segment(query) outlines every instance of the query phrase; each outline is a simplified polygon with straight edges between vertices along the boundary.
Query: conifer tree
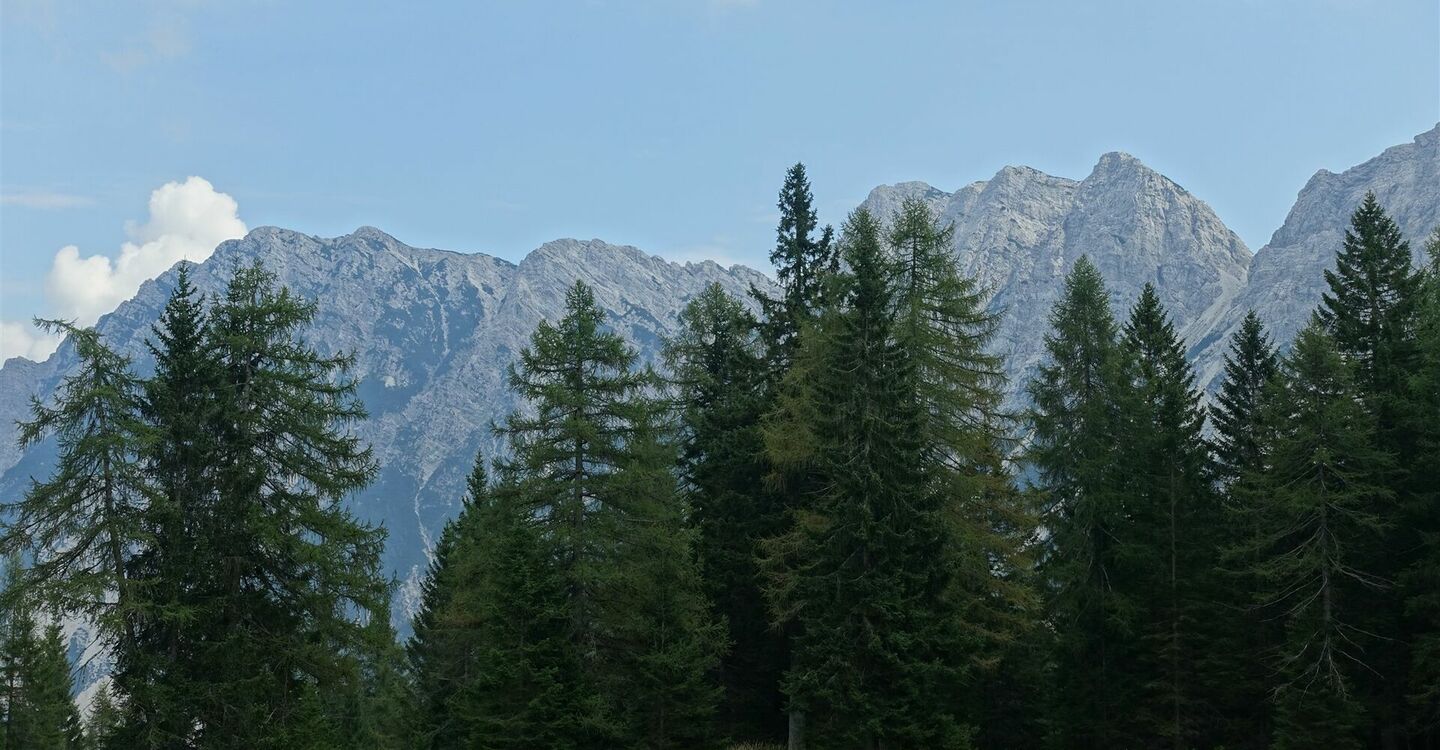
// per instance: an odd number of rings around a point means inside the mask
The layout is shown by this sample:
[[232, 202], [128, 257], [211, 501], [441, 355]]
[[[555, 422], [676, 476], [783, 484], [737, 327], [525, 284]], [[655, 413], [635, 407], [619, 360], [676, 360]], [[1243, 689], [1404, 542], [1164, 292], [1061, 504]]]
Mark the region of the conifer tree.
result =
[[1413, 563], [1403, 576], [1401, 590], [1407, 592], [1406, 613], [1411, 623], [1416, 623], [1411, 665], [1409, 698], [1415, 709], [1414, 723], [1419, 734], [1433, 744], [1440, 743], [1440, 228], [1436, 228], [1427, 243], [1428, 263], [1424, 271], [1418, 313], [1418, 359], [1410, 387], [1413, 400], [1409, 409], [1410, 424], [1418, 437], [1412, 468], [1414, 474], [1411, 485], [1416, 488], [1407, 517], [1418, 533], [1420, 546]]
[[1324, 272], [1328, 290], [1323, 294], [1318, 316], [1334, 339], [1338, 350], [1355, 364], [1357, 385], [1368, 395], [1382, 431], [1394, 422], [1393, 402], [1404, 390], [1404, 380], [1414, 359], [1414, 331], [1419, 277], [1413, 268], [1410, 247], [1394, 221], [1385, 212], [1371, 192], [1352, 216], [1342, 248], [1336, 256], [1336, 270]]
[[812, 466], [825, 481], [792, 512], [791, 529], [769, 544], [770, 595], [780, 622], [800, 622], [785, 686], [792, 705], [807, 717], [807, 735], [826, 745], [874, 747], [957, 747], [965, 745], [970, 730], [956, 712], [966, 650], [952, 600], [945, 596], [952, 585], [943, 552], [949, 534], [939, 495], [924, 479], [922, 435], [925, 423], [918, 398], [916, 365], [897, 341], [895, 269], [883, 246], [878, 223], [862, 209], [848, 219], [842, 243], [848, 268], [837, 285], [842, 302], [821, 324], [788, 379], [804, 381], [793, 392], [806, 393], [806, 403], [786, 403], [786, 414], [767, 429], [767, 444], [782, 466], [798, 461]]
[[595, 722], [604, 716], [600, 698], [582, 672], [582, 656], [570, 637], [565, 584], [522, 488], [511, 479], [475, 497], [467, 511], [466, 526], [450, 556], [456, 581], [449, 603], [437, 613], [436, 626], [452, 634], [457, 663], [448, 667], [453, 676], [442, 700], [449, 740], [432, 741], [431, 747], [516, 748], [542, 747], [565, 748], [595, 747], [599, 734]]
[[153, 488], [139, 523], [146, 543], [135, 548], [125, 566], [135, 582], [138, 616], [135, 649], [118, 655], [114, 685], [126, 696], [131, 720], [125, 729], [128, 742], [150, 746], [164, 746], [184, 741], [192, 734], [197, 710], [191, 703], [197, 692], [194, 684], [208, 679], [191, 673], [194, 633], [186, 624], [202, 618], [203, 600], [194, 573], [204, 567], [206, 551], [195, 536], [196, 524], [212, 510], [215, 497], [208, 458], [212, 455], [219, 371], [207, 347], [207, 320], [202, 299], [190, 281], [188, 262], [179, 264], [175, 284], [146, 344], [155, 361], [154, 373], [143, 382], [141, 408], [148, 435], [140, 451], [142, 470]]
[[712, 723], [721, 692], [712, 677], [726, 643], [724, 627], [715, 619], [703, 588], [693, 550], [695, 535], [685, 526], [674, 474], [675, 452], [662, 433], [656, 412], [638, 419], [627, 442], [627, 458], [615, 475], [611, 491], [624, 500], [628, 532], [617, 549], [608, 597], [614, 613], [610, 631], [615, 640], [607, 692], [617, 697], [618, 710], [632, 747], [658, 750], [715, 747], [720, 739]]
[[335, 741], [338, 730], [324, 711], [324, 692], [342, 684], [367, 644], [366, 622], [383, 613], [390, 586], [377, 572], [384, 531], [357, 521], [343, 504], [346, 496], [368, 484], [376, 469], [372, 457], [350, 430], [365, 414], [348, 373], [349, 357], [321, 355], [298, 338], [301, 330], [314, 319], [315, 307], [275, 284], [275, 276], [258, 264], [238, 268], [211, 312], [206, 348], [219, 372], [213, 446], [206, 457], [214, 481], [215, 501], [192, 530], [205, 567], [195, 572], [196, 584], [208, 602], [202, 619], [192, 625], [200, 641], [189, 663], [209, 680], [197, 691], [196, 743], [202, 746], [286, 747]]
[[1225, 377], [1210, 409], [1211, 418], [1215, 426], [1214, 450], [1216, 475], [1222, 484], [1232, 483], [1247, 472], [1259, 469], [1262, 463], [1259, 450], [1260, 398], [1270, 380], [1274, 377], [1278, 364], [1277, 353], [1254, 310], [1248, 312], [1239, 329], [1231, 338], [1224, 362]]
[[32, 398], [32, 419], [19, 425], [21, 447], [27, 449], [52, 436], [56, 439], [59, 454], [52, 476], [43, 482], [34, 480], [18, 502], [0, 502], [0, 516], [8, 520], [0, 531], [0, 554], [25, 554], [31, 565], [18, 571], [4, 593], [5, 607], [28, 607], [15, 600], [25, 600], [51, 612], [86, 618], [97, 626], [99, 640], [123, 655], [135, 651], [137, 612], [134, 585], [125, 568], [130, 548], [143, 542], [142, 516], [151, 491], [137, 456], [146, 434], [139, 417], [140, 386], [130, 367], [130, 360], [108, 348], [93, 328], [83, 329], [61, 321], [37, 321], [44, 329], [65, 334], [78, 360], [77, 370], [62, 381], [51, 406]]
[[[1409, 416], [1413, 397], [1408, 388], [1417, 366], [1416, 332], [1420, 277], [1412, 266], [1412, 253], [1396, 224], [1370, 193], [1353, 214], [1333, 270], [1325, 273], [1327, 285], [1318, 313], [1341, 355], [1355, 367], [1356, 387], [1375, 421], [1377, 445], [1394, 459], [1415, 454], [1419, 437]], [[1416, 624], [1405, 618], [1403, 601], [1412, 594], [1401, 589], [1399, 595], [1387, 594], [1376, 598], [1372, 605], [1385, 616], [1373, 624], [1382, 640], [1372, 646], [1371, 665], [1375, 672], [1364, 677], [1361, 689], [1369, 695], [1378, 729], [1387, 744], [1401, 742], [1408, 723], [1405, 693], [1411, 659], [1408, 651]], [[1392, 582], [1403, 582], [1404, 572], [1415, 564], [1420, 542], [1413, 519], [1392, 515], [1387, 536], [1371, 547], [1366, 568]], [[1394, 514], [1417, 507], [1415, 497], [1426, 488], [1418, 486], [1409, 461], [1394, 460], [1384, 481], [1396, 494]]]
[[473, 554], [473, 537], [482, 531], [478, 508], [488, 502], [489, 484], [484, 455], [477, 454], [467, 481], [467, 489], [458, 515], [446, 523], [434, 549], [421, 588], [420, 606], [412, 621], [412, 635], [406, 646], [408, 662], [416, 684], [416, 719], [422, 742], [428, 747], [449, 747], [458, 742], [460, 727], [450, 708], [449, 698], [463, 687], [474, 670], [468, 654], [474, 647], [475, 633], [457, 626], [459, 619], [454, 615], [452, 603], [458, 590], [464, 582], [456, 569], [461, 554]]
[[1130, 550], [1139, 558], [1147, 601], [1141, 636], [1147, 697], [1132, 713], [1151, 723], [1151, 731], [1175, 748], [1210, 743], [1202, 718], [1214, 712], [1213, 701], [1220, 677], [1200, 667], [1215, 645], [1215, 599], [1221, 590], [1212, 574], [1217, 558], [1219, 509], [1209, 481], [1209, 458], [1203, 432], [1205, 412], [1192, 368], [1185, 359], [1184, 347], [1166, 313], [1153, 285], [1146, 283], [1124, 327], [1122, 341], [1129, 390], [1134, 391], [1117, 460], [1129, 473], [1125, 499]]
[[762, 327], [772, 377], [778, 378], [789, 366], [797, 352], [802, 328], [818, 316], [824, 305], [825, 279], [838, 268], [838, 254], [834, 246], [832, 229], [827, 225], [815, 236], [819, 224], [809, 181], [803, 163], [797, 163], [788, 170], [777, 203], [780, 214], [776, 245], [769, 256], [782, 292], [780, 298], [773, 298], [752, 286], [751, 294], [761, 305], [764, 320]]
[[[997, 669], [1029, 635], [1039, 608], [1031, 582], [1028, 549], [1036, 524], [1025, 497], [1016, 491], [1002, 459], [1010, 447], [1011, 415], [1002, 410], [1004, 379], [1002, 358], [988, 351], [999, 316], [985, 309], [985, 296], [974, 280], [961, 274], [952, 247], [953, 227], [942, 227], [922, 200], [906, 199], [898, 211], [886, 238], [896, 261], [897, 341], [916, 368], [916, 400], [924, 420], [922, 432], [923, 467], [930, 490], [939, 493], [952, 536], [945, 550], [956, 588], [952, 595], [961, 606], [959, 624], [966, 629], [974, 645], [969, 656], [974, 703], [984, 704], [990, 683], [1000, 679]], [[1033, 723], [1033, 717], [1011, 715], [1003, 718], [1013, 731], [1015, 722]]]
[[1252, 487], [1266, 500], [1265, 523], [1254, 542], [1262, 556], [1256, 567], [1261, 602], [1281, 614], [1286, 629], [1275, 667], [1281, 679], [1276, 689], [1275, 748], [1358, 747], [1367, 720], [1363, 696], [1356, 691], [1357, 678], [1368, 670], [1375, 637], [1367, 602], [1370, 593], [1388, 583], [1365, 567], [1364, 551], [1384, 534], [1386, 521], [1379, 512], [1391, 491], [1377, 481], [1384, 476], [1389, 458], [1374, 445], [1375, 419], [1363, 406], [1352, 370], [1318, 320], [1299, 333], [1290, 354], [1282, 362], [1282, 377], [1273, 395], [1266, 397], [1267, 466]]
[[86, 746], [92, 750], [118, 750], [121, 746], [118, 742], [124, 719], [120, 708], [115, 701], [108, 683], [102, 683], [95, 691], [87, 718], [84, 723], [84, 731]]
[[[659, 381], [652, 371], [634, 369], [636, 354], [616, 334], [603, 330], [603, 315], [589, 287], [579, 282], [568, 292], [566, 314], [557, 324], [542, 321], [511, 373], [511, 386], [530, 406], [512, 416], [497, 431], [512, 441], [512, 457], [503, 467], [518, 482], [526, 511], [536, 518], [564, 591], [563, 606], [568, 641], [581, 660], [579, 679], [573, 682], [586, 694], [600, 698], [595, 708], [576, 715], [589, 742], [609, 746], [660, 742], [626, 705], [627, 679], [637, 683], [648, 678], [629, 655], [615, 648], [643, 636], [653, 648], [655, 635], [634, 631], [636, 613], [661, 606], [661, 597], [674, 596], [686, 600], [665, 605], [668, 616], [699, 619], [704, 606], [698, 580], [677, 574], [692, 563], [689, 543], [658, 544], [660, 538], [680, 535], [679, 527], [667, 519], [676, 517], [672, 452], [657, 453], [650, 431], [658, 425], [663, 407], [653, 392]], [[703, 626], [683, 636], [698, 642], [679, 650], [671, 667], [692, 677], [711, 670], [716, 649], [701, 643], [713, 629]], [[714, 695], [702, 690], [686, 690], [687, 704], [669, 707], [670, 715], [695, 717], [713, 710]], [[623, 561], [641, 552], [666, 556], [637, 569], [626, 570]], [[663, 628], [665, 619], [651, 621]]]
[[1144, 593], [1136, 592], [1137, 565], [1125, 502], [1126, 477], [1117, 456], [1118, 438], [1126, 428], [1122, 418], [1130, 395], [1124, 381], [1123, 362], [1108, 293], [1094, 264], [1082, 256], [1067, 276], [1063, 291], [1050, 316], [1052, 331], [1044, 338], [1047, 357], [1030, 383], [1032, 443], [1027, 455], [1044, 498], [1043, 524], [1049, 532], [1039, 565], [1044, 585], [1049, 591], [1049, 617], [1056, 634], [1055, 676], [1057, 704], [1052, 712], [1064, 747], [1126, 746], [1145, 736], [1144, 722], [1131, 711], [1142, 699], [1143, 680], [1139, 679], [1136, 651]]
[[1216, 710], [1227, 746], [1260, 748], [1268, 746], [1270, 735], [1271, 654], [1278, 649], [1284, 632], [1275, 613], [1257, 605], [1253, 593], [1259, 585], [1253, 573], [1257, 560], [1249, 541], [1257, 535], [1268, 505], [1268, 497], [1249, 486], [1262, 477], [1267, 465], [1264, 448], [1267, 444], [1264, 399], [1278, 373], [1278, 355], [1257, 315], [1250, 311], [1232, 338], [1225, 359], [1225, 377], [1209, 410], [1216, 430], [1212, 443], [1215, 475], [1222, 502], [1218, 544], [1221, 554], [1216, 574], [1222, 585], [1212, 618], [1220, 631], [1220, 642], [1213, 647], [1205, 660], [1226, 680]]
[[[0, 748], [47, 750], [83, 750], [83, 734], [77, 709], [71, 698], [73, 685], [63, 637], [58, 624], [39, 629], [32, 611], [21, 600], [0, 610]], [[13, 560], [6, 571], [7, 589], [21, 577]]]
[[723, 657], [719, 670], [724, 693], [718, 719], [726, 734], [737, 740], [766, 741], [784, 736], [783, 696], [779, 684], [785, 661], [782, 635], [771, 628], [761, 591], [757, 565], [758, 541], [776, 534], [778, 517], [762, 482], [766, 469], [760, 425], [766, 402], [764, 388], [766, 373], [755, 317], [716, 283], [690, 302], [682, 313], [680, 333], [666, 343], [665, 356], [676, 403], [682, 491], [688, 505], [705, 591], [727, 626], [730, 647]]

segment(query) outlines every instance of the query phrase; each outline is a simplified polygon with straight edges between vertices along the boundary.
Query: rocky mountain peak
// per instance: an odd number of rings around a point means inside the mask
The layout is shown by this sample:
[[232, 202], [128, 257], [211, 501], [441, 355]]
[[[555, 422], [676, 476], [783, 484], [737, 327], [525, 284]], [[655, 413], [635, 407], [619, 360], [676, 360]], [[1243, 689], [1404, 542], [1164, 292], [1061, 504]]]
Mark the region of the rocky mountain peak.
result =
[[1281, 227], [1274, 233], [1269, 243], [1254, 255], [1245, 289], [1232, 301], [1224, 314], [1203, 327], [1187, 331], [1201, 381], [1213, 386], [1222, 372], [1223, 356], [1229, 337], [1238, 327], [1246, 312], [1252, 309], [1262, 318], [1274, 339], [1285, 345], [1305, 323], [1325, 288], [1324, 271], [1332, 268], [1351, 215], [1368, 193], [1373, 193], [1410, 242], [1417, 263], [1422, 260], [1424, 240], [1440, 222], [1440, 124], [1407, 143], [1388, 148], [1376, 157], [1338, 173], [1323, 169], [1316, 172], [1301, 190]]

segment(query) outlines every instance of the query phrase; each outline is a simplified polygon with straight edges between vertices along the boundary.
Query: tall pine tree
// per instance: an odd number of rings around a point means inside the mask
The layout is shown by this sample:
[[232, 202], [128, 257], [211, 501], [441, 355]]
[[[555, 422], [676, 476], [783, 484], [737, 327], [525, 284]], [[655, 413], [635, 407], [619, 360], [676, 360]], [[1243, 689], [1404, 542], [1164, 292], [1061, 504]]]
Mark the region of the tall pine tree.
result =
[[960, 271], [952, 246], [953, 228], [941, 226], [923, 200], [907, 199], [896, 214], [886, 238], [896, 264], [897, 340], [916, 369], [914, 398], [922, 414], [923, 467], [929, 491], [938, 492], [951, 535], [944, 549], [956, 589], [950, 594], [960, 606], [959, 624], [966, 629], [969, 644], [967, 697], [981, 733], [998, 729], [1013, 738], [1022, 725], [1035, 726], [1038, 713], [993, 712], [990, 694], [995, 684], [1017, 676], [1013, 654], [1032, 637], [1039, 604], [1029, 575], [1034, 562], [1028, 557], [1036, 523], [1025, 496], [1016, 491], [1002, 458], [1012, 445], [1008, 434], [1014, 418], [1003, 410], [1005, 378], [1002, 359], [989, 350], [999, 315], [987, 310], [984, 290]]
[[[1356, 387], [1375, 421], [1377, 445], [1394, 459], [1414, 455], [1419, 437], [1409, 416], [1413, 399], [1408, 389], [1418, 363], [1415, 336], [1420, 277], [1412, 266], [1412, 253], [1396, 224], [1370, 193], [1353, 214], [1333, 270], [1325, 273], [1328, 289], [1322, 296], [1318, 316], [1335, 341], [1338, 352], [1355, 367]], [[1367, 675], [1360, 688], [1370, 695], [1379, 742], [1391, 747], [1403, 741], [1408, 722], [1405, 695], [1410, 659], [1408, 648], [1417, 624], [1405, 618], [1403, 600], [1413, 593], [1402, 590], [1398, 596], [1388, 594], [1377, 598], [1372, 605], [1386, 616], [1373, 624], [1383, 640], [1372, 647], [1373, 674]], [[1390, 532], [1369, 550], [1366, 568], [1390, 581], [1401, 581], [1404, 571], [1414, 565], [1420, 542], [1413, 519], [1390, 515]], [[1385, 482], [1396, 494], [1395, 515], [1416, 507], [1415, 496], [1426, 488], [1418, 486], [1409, 462], [1394, 460]]]
[[789, 366], [798, 350], [801, 331], [806, 324], [814, 321], [823, 308], [827, 276], [837, 271], [839, 260], [830, 226], [820, 229], [810, 184], [804, 165], [798, 162], [787, 171], [777, 204], [780, 214], [775, 247], [769, 255], [781, 291], [780, 297], [774, 298], [753, 286], [750, 293], [760, 303], [764, 317], [762, 328], [772, 377], [779, 378]]
[[1408, 594], [1405, 604], [1407, 618], [1415, 624], [1410, 681], [1410, 700], [1414, 708], [1414, 724], [1424, 741], [1440, 747], [1440, 228], [1436, 228], [1427, 242], [1428, 262], [1424, 272], [1418, 314], [1418, 359], [1410, 386], [1412, 400], [1408, 412], [1411, 426], [1417, 436], [1415, 460], [1411, 461], [1413, 475], [1411, 484], [1416, 490], [1410, 501], [1407, 517], [1418, 533], [1420, 546], [1413, 562], [1402, 576], [1401, 589]]
[[1375, 419], [1362, 405], [1351, 365], [1344, 360], [1321, 324], [1313, 322], [1299, 334], [1282, 367], [1283, 375], [1273, 395], [1266, 398], [1267, 465], [1256, 482], [1243, 484], [1265, 499], [1264, 522], [1254, 543], [1260, 556], [1256, 569], [1261, 603], [1279, 613], [1285, 626], [1284, 640], [1274, 664], [1278, 674], [1275, 748], [1361, 747], [1367, 716], [1362, 694], [1357, 691], [1358, 678], [1370, 672], [1376, 638], [1368, 600], [1372, 592], [1388, 585], [1385, 580], [1367, 567], [1364, 552], [1383, 536], [1387, 522], [1380, 512], [1391, 493], [1382, 483], [1390, 459], [1375, 447]]
[[1193, 371], [1185, 357], [1184, 348], [1152, 285], [1146, 283], [1124, 327], [1122, 341], [1129, 390], [1134, 391], [1116, 459], [1129, 474], [1125, 502], [1130, 525], [1126, 547], [1137, 555], [1144, 587], [1149, 593], [1141, 639], [1147, 695], [1131, 712], [1151, 724], [1150, 731], [1170, 747], [1204, 746], [1219, 739], [1203, 718], [1213, 714], [1218, 683], [1225, 678], [1201, 666], [1216, 644], [1216, 598], [1222, 589], [1212, 572], [1217, 560], [1219, 508], [1209, 480], [1209, 456], [1203, 434], [1205, 413]]
[[720, 675], [724, 693], [718, 721], [732, 739], [760, 741], [777, 739], [784, 735], [784, 704], [779, 682], [786, 661], [782, 635], [771, 627], [762, 596], [757, 565], [757, 541], [776, 534], [778, 517], [762, 482], [766, 468], [760, 423], [766, 406], [764, 362], [757, 321], [745, 306], [714, 284], [689, 303], [681, 315], [681, 330], [666, 344], [665, 355], [677, 409], [682, 490], [690, 509], [690, 522], [696, 533], [696, 548], [707, 593], [727, 625], [730, 647], [720, 662]]
[[126, 696], [131, 718], [123, 735], [129, 742], [149, 746], [167, 746], [186, 741], [194, 731], [196, 709], [191, 703], [207, 677], [192, 673], [196, 632], [187, 626], [201, 617], [204, 600], [193, 574], [204, 567], [207, 550], [197, 542], [196, 525], [213, 507], [215, 496], [209, 459], [212, 455], [219, 371], [207, 348], [207, 320], [202, 299], [190, 281], [189, 263], [181, 263], [169, 298], [146, 344], [155, 361], [154, 373], [143, 382], [141, 410], [149, 434], [140, 451], [143, 471], [154, 487], [140, 522], [145, 541], [126, 562], [129, 574], [135, 581], [138, 618], [135, 649], [118, 654], [114, 685]]
[[862, 209], [848, 219], [842, 243], [847, 269], [838, 285], [842, 300], [805, 344], [802, 363], [789, 373], [806, 403], [787, 403], [785, 416], [772, 423], [766, 437], [777, 460], [804, 462], [824, 479], [818, 490], [792, 511], [791, 529], [769, 544], [770, 594], [780, 621], [801, 624], [785, 685], [792, 704], [807, 717], [808, 733], [820, 746], [899, 747], [957, 747], [966, 745], [970, 729], [956, 713], [966, 654], [951, 591], [951, 573], [943, 551], [949, 536], [940, 493], [926, 483], [922, 437], [926, 426], [919, 399], [916, 364], [897, 340], [895, 268], [882, 243], [879, 224]]
[[4, 606], [28, 608], [31, 603], [56, 614], [78, 615], [96, 624], [98, 639], [123, 657], [136, 651], [138, 613], [136, 584], [126, 570], [129, 552], [144, 541], [143, 518], [152, 488], [142, 469], [138, 454], [148, 434], [140, 418], [140, 383], [131, 371], [129, 359], [109, 348], [93, 328], [82, 329], [59, 321], [38, 321], [45, 329], [65, 334], [78, 360], [77, 369], [62, 382], [51, 405], [32, 399], [32, 419], [19, 425], [21, 447], [29, 448], [53, 435], [59, 454], [53, 474], [44, 482], [33, 480], [20, 501], [0, 503], [0, 516], [8, 519], [0, 534], [0, 554], [25, 554], [32, 564], [18, 571], [4, 593]]
[[424, 747], [453, 747], [459, 740], [460, 725], [448, 701], [473, 675], [472, 653], [478, 636], [473, 630], [462, 627], [452, 604], [458, 591], [465, 582], [458, 571], [461, 555], [474, 554], [474, 537], [483, 532], [480, 509], [489, 501], [489, 483], [484, 455], [477, 454], [467, 481], [467, 492], [462, 499], [460, 513], [446, 523], [436, 544], [422, 585], [420, 605], [412, 620], [412, 635], [405, 647], [416, 690], [416, 719]]
[[1264, 399], [1278, 373], [1278, 356], [1258, 316], [1251, 310], [1231, 338], [1225, 360], [1225, 377], [1209, 409], [1215, 429], [1212, 440], [1213, 468], [1223, 507], [1218, 525], [1221, 557], [1217, 570], [1218, 580], [1225, 584], [1217, 597], [1218, 607], [1210, 616], [1221, 631], [1219, 641], [1205, 659], [1226, 677], [1216, 708], [1227, 746], [1259, 748], [1267, 747], [1272, 733], [1270, 726], [1271, 654], [1280, 647], [1283, 629], [1273, 611], [1256, 604], [1253, 593], [1261, 583], [1255, 579], [1256, 550], [1248, 543], [1260, 532], [1269, 498], [1248, 485], [1260, 480], [1267, 466], [1264, 449], [1267, 444]]
[[1059, 729], [1058, 743], [1066, 747], [1127, 746], [1146, 734], [1146, 722], [1132, 710], [1143, 701], [1144, 683], [1136, 660], [1144, 600], [1154, 592], [1137, 592], [1138, 552], [1132, 547], [1125, 495], [1127, 479], [1117, 455], [1126, 404], [1131, 397], [1124, 375], [1118, 332], [1110, 307], [1110, 299], [1097, 268], [1083, 256], [1073, 266], [1050, 317], [1052, 332], [1045, 337], [1046, 360], [1030, 383], [1032, 443], [1026, 455], [1044, 499], [1043, 523], [1048, 533], [1040, 562], [1043, 585], [1049, 590], [1049, 617], [1056, 634], [1054, 723]]
[[377, 572], [384, 531], [357, 521], [344, 504], [346, 497], [372, 480], [376, 464], [350, 428], [366, 415], [347, 374], [351, 361], [346, 355], [324, 356], [300, 340], [300, 332], [314, 319], [315, 303], [298, 300], [259, 264], [238, 268], [210, 314], [206, 349], [219, 373], [212, 448], [205, 457], [214, 478], [215, 500], [191, 530], [205, 566], [193, 574], [206, 604], [203, 617], [193, 624], [200, 642], [189, 662], [208, 681], [197, 689], [196, 743], [203, 747], [283, 747], [335, 741], [340, 727], [324, 713], [323, 693], [344, 683], [370, 642], [366, 622], [386, 612], [390, 586]]
[[[567, 294], [566, 315], [557, 323], [541, 322], [511, 373], [511, 388], [529, 404], [497, 430], [512, 441], [512, 456], [503, 467], [515, 477], [527, 511], [536, 517], [564, 588], [563, 609], [569, 643], [581, 657], [579, 687], [599, 699], [593, 708], [577, 716], [584, 729], [583, 745], [670, 747], [696, 736], [714, 707], [715, 694], [697, 687], [700, 676], [713, 670], [720, 645], [718, 630], [704, 623], [707, 613], [698, 577], [684, 574], [694, 554], [679, 525], [672, 452], [656, 439], [663, 406], [653, 392], [659, 381], [652, 371], [635, 369], [636, 353], [603, 327], [604, 316], [589, 287], [578, 281]], [[665, 715], [685, 720], [656, 725], [657, 705], [637, 708], [626, 693], [655, 679], [653, 658], [663, 661], [672, 681], [691, 686], [670, 696]], [[655, 556], [639, 566], [624, 564], [639, 553]], [[677, 631], [675, 622], [690, 623]]]
[[1230, 484], [1247, 472], [1260, 468], [1260, 403], [1262, 394], [1278, 368], [1278, 356], [1259, 318], [1253, 310], [1248, 312], [1239, 329], [1232, 335], [1224, 361], [1224, 380], [1209, 409], [1215, 432], [1213, 443], [1216, 475], [1222, 484]]

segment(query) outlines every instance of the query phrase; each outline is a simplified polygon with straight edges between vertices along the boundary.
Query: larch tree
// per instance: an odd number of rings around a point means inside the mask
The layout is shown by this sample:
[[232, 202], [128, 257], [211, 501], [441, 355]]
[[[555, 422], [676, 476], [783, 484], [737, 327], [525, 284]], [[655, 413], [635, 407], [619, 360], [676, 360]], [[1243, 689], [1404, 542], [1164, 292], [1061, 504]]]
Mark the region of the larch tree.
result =
[[[604, 316], [590, 288], [580, 281], [567, 292], [565, 315], [557, 323], [541, 322], [511, 373], [511, 387], [528, 404], [496, 430], [511, 441], [512, 455], [503, 466], [513, 475], [553, 557], [564, 589], [563, 607], [569, 642], [581, 658], [581, 685], [600, 702], [582, 717], [592, 741], [604, 746], [671, 747], [693, 735], [714, 709], [716, 694], [698, 687], [675, 693], [684, 703], [667, 705], [664, 713], [677, 721], [657, 728], [654, 715], [636, 708], [625, 692], [655, 677], [652, 658], [666, 660], [672, 678], [693, 686], [713, 668], [721, 643], [710, 639], [721, 632], [705, 622], [708, 614], [682, 520], [673, 472], [674, 454], [655, 431], [663, 422], [664, 406], [655, 394], [660, 381], [652, 371], [635, 368], [636, 354], [619, 336], [603, 328]], [[653, 555], [644, 565], [625, 567], [636, 554]], [[691, 633], [674, 632], [675, 622], [690, 622]], [[668, 637], [645, 629], [668, 629]]]
[[[999, 315], [986, 309], [986, 292], [960, 270], [952, 247], [953, 227], [942, 226], [923, 201], [910, 198], [902, 203], [885, 238], [895, 262], [896, 338], [916, 370], [914, 398], [922, 415], [923, 466], [929, 491], [937, 492], [952, 536], [944, 548], [955, 585], [951, 595], [960, 608], [959, 623], [968, 633], [967, 695], [978, 724], [992, 684], [1002, 679], [1001, 666], [1013, 673], [1012, 653], [1029, 639], [1039, 613], [1030, 557], [1037, 522], [1024, 495], [1016, 490], [1003, 458], [1012, 447], [1013, 416], [1003, 409], [1005, 378], [1002, 359], [990, 350]], [[1007, 714], [1005, 732], [1014, 732], [1014, 722], [1034, 724], [1032, 718]]]

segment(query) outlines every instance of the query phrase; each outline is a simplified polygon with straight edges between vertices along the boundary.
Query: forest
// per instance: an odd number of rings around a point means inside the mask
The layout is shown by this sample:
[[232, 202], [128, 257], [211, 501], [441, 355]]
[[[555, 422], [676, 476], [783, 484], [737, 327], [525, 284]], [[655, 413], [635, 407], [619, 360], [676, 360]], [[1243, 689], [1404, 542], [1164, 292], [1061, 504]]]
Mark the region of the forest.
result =
[[[390, 611], [395, 584], [379, 566], [386, 530], [353, 515], [345, 499], [376, 477], [377, 463], [352, 430], [365, 416], [347, 354], [325, 354], [303, 336], [316, 311], [260, 265], [236, 266], [222, 294], [201, 295], [184, 268], [147, 342], [155, 367], [142, 373], [91, 328], [44, 320], [73, 346], [81, 366], [20, 426], [23, 445], [56, 444], [54, 472], [0, 503], [4, 585], [0, 598], [0, 749], [323, 748], [928, 750], [974, 748], [1440, 748], [1440, 236], [1405, 238], [1373, 195], [1356, 207], [1319, 307], [1293, 341], [1274, 341], [1253, 311], [1230, 343], [1222, 382], [1208, 393], [1154, 287], [1120, 310], [1087, 257], [1071, 263], [1021, 409], [1010, 406], [995, 327], [1001, 312], [957, 263], [950, 230], [918, 199], [886, 217], [855, 210], [837, 230], [820, 224], [803, 164], [785, 174], [772, 261], [779, 291], [737, 300], [715, 285], [688, 304], [660, 362], [640, 362], [582, 282], [569, 289], [563, 318], [540, 323], [507, 376], [523, 407], [490, 429], [507, 448], [476, 458], [459, 511], [437, 539], [414, 617]], [[114, 670], [80, 705], [61, 623], [88, 622], [113, 660]], [[1414, 266], [1410, 241], [1425, 242], [1429, 262]]]

